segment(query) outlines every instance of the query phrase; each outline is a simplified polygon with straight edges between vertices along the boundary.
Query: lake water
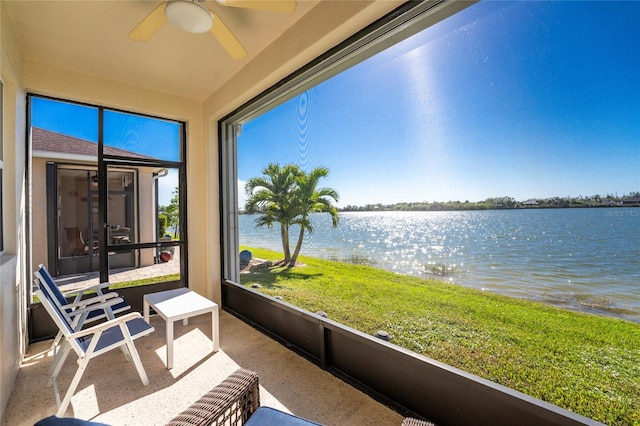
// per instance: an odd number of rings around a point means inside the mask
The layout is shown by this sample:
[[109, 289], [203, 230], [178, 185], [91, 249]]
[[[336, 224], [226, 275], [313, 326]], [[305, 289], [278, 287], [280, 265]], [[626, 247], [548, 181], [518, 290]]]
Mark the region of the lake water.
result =
[[[371, 212], [341, 213], [338, 228], [332, 228], [328, 215], [317, 215], [313, 218], [314, 232], [305, 238], [301, 255], [328, 259], [360, 261], [365, 259], [373, 266], [403, 274], [442, 279], [457, 284], [516, 297], [540, 301], [562, 307], [618, 317], [640, 323], [640, 208], [579, 208], [565, 209], [438, 212]], [[282, 252], [278, 225], [271, 229], [254, 226], [255, 215], [240, 215], [240, 244]], [[291, 248], [295, 247], [297, 228], [292, 233]], [[444, 274], [438, 275], [442, 268], [446, 269]]]

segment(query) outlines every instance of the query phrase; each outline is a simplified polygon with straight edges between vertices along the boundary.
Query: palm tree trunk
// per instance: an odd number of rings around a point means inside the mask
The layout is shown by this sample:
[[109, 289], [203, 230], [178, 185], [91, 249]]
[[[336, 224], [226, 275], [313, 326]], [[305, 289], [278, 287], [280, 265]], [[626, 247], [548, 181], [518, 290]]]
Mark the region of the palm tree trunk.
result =
[[304, 236], [304, 227], [300, 225], [300, 230], [297, 243], [295, 249], [294, 253], [289, 263], [289, 267], [294, 267], [302, 245]]
[[281, 236], [283, 248], [284, 258], [284, 262], [286, 263], [290, 262], [291, 256], [289, 244], [289, 238], [288, 227], [283, 224], [281, 224]]

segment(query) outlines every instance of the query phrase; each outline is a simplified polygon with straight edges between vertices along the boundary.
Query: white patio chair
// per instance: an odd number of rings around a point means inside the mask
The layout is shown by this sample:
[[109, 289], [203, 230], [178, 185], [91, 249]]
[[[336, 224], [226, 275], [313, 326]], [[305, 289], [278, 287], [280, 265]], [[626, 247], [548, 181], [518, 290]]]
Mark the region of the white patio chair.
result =
[[[103, 293], [103, 289], [108, 287], [109, 283], [102, 283], [95, 285], [87, 286], [64, 293], [59, 288], [55, 281], [45, 266], [40, 264], [38, 269], [35, 273], [39, 286], [45, 286], [51, 295], [53, 301], [69, 323], [74, 331], [80, 330], [85, 324], [100, 320], [115, 318], [115, 315], [126, 311], [130, 309], [130, 305], [115, 292]], [[58, 332], [51, 347], [56, 357], [62, 338], [62, 332]], [[95, 290], [96, 296], [82, 299], [84, 295]], [[68, 302], [67, 297], [76, 295], [73, 302]]]
[[[58, 408], [56, 415], [60, 417], [64, 414], [90, 360], [115, 348], [125, 348], [137, 371], [144, 386], [148, 385], [149, 380], [133, 341], [137, 338], [150, 334], [155, 329], [145, 321], [138, 312], [132, 312], [82, 330], [75, 331], [65, 316], [54, 302], [53, 297], [47, 290], [47, 286], [41, 286], [36, 291], [37, 296], [64, 336], [66, 343], [61, 346], [60, 355], [55, 358], [51, 375], [50, 383], [53, 384]], [[63, 399], [60, 399], [60, 394], [56, 379], [71, 349], [75, 351], [78, 356], [78, 368]]]

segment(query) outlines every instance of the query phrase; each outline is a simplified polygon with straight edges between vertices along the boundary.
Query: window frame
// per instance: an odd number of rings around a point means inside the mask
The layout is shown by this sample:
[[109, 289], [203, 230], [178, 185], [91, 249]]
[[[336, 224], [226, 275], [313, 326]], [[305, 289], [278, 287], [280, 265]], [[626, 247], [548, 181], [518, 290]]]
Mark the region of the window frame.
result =
[[[237, 137], [244, 123], [281, 104], [390, 46], [476, 3], [431, 1], [427, 2], [408, 2], [318, 58], [218, 121], [220, 192], [220, 232], [222, 279], [222, 307], [226, 310], [332, 374], [403, 414], [414, 417], [425, 417], [437, 422], [458, 424], [494, 422], [496, 418], [517, 418], [521, 424], [538, 424], [542, 421], [560, 424], [587, 424], [590, 419], [553, 405], [385, 342], [338, 323], [245, 287], [239, 284], [238, 223]], [[362, 353], [367, 353], [367, 362], [362, 362]], [[426, 394], [433, 404], [424, 404]], [[393, 365], [393, 370], [379, 367]]]

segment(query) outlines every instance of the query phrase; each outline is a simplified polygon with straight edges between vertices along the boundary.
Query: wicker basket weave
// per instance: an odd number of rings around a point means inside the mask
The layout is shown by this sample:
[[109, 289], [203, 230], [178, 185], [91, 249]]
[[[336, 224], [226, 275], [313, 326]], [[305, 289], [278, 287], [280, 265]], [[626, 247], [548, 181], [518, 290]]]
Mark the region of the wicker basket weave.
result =
[[168, 423], [167, 426], [185, 426], [189, 425], [206, 426], [210, 425], [223, 426], [239, 426], [244, 424], [260, 405], [258, 376], [255, 372], [239, 369]]
[[434, 423], [409, 417], [410, 418], [405, 418], [402, 424], [402, 426], [436, 426]]

